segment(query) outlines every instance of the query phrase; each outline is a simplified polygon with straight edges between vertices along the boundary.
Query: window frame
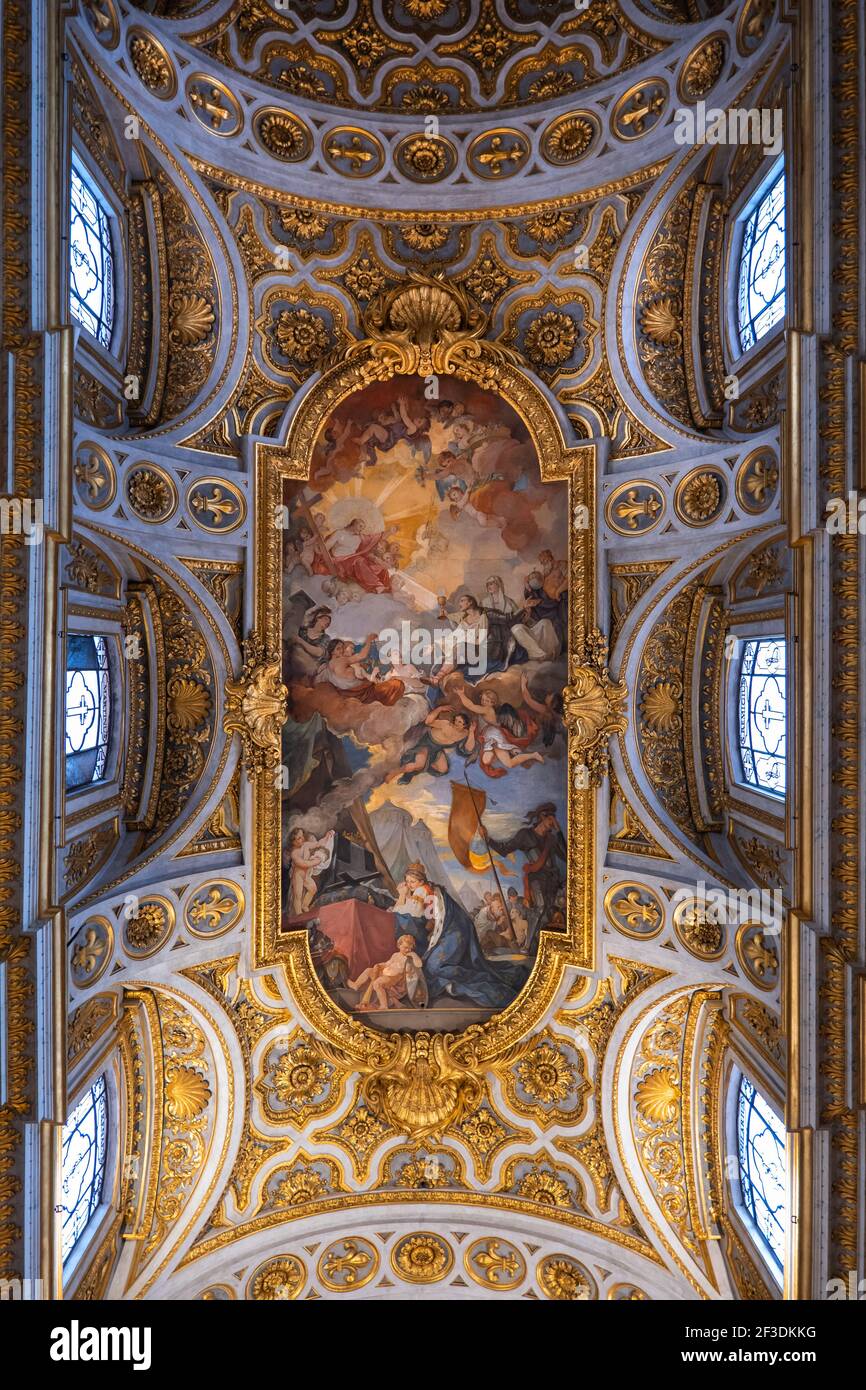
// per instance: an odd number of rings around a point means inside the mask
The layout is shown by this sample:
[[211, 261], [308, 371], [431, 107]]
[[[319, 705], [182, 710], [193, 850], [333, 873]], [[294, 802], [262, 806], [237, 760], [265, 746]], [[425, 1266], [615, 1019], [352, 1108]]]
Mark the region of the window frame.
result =
[[[773, 1089], [766, 1081], [744, 1065], [736, 1064], [728, 1072], [726, 1097], [727, 1151], [735, 1158], [735, 1164], [731, 1164], [728, 1179], [730, 1201], [738, 1222], [761, 1259], [761, 1268], [768, 1270], [774, 1284], [780, 1292], [784, 1290], [790, 1222], [790, 1180], [787, 1138], [782, 1107]], [[751, 1086], [766, 1108], [776, 1118], [783, 1140], [783, 1171], [785, 1198], [781, 1224], [782, 1246], [781, 1256], [776, 1255], [749, 1208], [743, 1190], [740, 1151], [740, 1096], [743, 1081]]]
[[[787, 316], [788, 299], [787, 252], [787, 183], [784, 154], [780, 154], [738, 218], [736, 270], [736, 296], [734, 302], [737, 326], [737, 336], [741, 354], [746, 355], [769, 339], [779, 327], [783, 327]], [[783, 313], [759, 335], [756, 330], [756, 319], [760, 317], [750, 311], [744, 323], [742, 316], [743, 276], [746, 241], [752, 225], [759, 218], [763, 204], [771, 198], [780, 183], [782, 187], [781, 215], [783, 240], [785, 247], [783, 254], [783, 287], [761, 312], [765, 312], [782, 299]], [[743, 334], [747, 327], [754, 336], [754, 341], [747, 344], [743, 342]], [[749, 275], [749, 292], [753, 282], [753, 275]]]
[[[87, 336], [91, 343], [95, 344], [110, 355], [118, 337], [119, 317], [119, 227], [116, 209], [101, 183], [75, 149], [70, 164], [68, 184], [69, 210], [69, 274], [68, 278], [69, 312], [72, 320]], [[110, 320], [107, 324], [107, 337], [103, 339], [98, 330], [94, 332], [74, 311], [72, 306], [74, 298], [79, 304], [85, 303], [73, 288], [72, 259], [72, 191], [73, 177], [77, 178], [94, 200], [105, 222], [105, 238], [100, 228], [99, 237], [104, 257], [107, 248], [110, 271]], [[104, 321], [100, 315], [98, 325]]]
[[[66, 737], [67, 701], [69, 690], [70, 670], [105, 670], [104, 693], [101, 681], [97, 695], [98, 704], [105, 703], [105, 730], [98, 729], [96, 747], [96, 768], [100, 771], [87, 780], [69, 784], [67, 771], [69, 758], [91, 749], [82, 749], [69, 752], [64, 741], [63, 764], [63, 786], [65, 796], [72, 796], [97, 786], [103, 786], [114, 779], [116, 769], [112, 766], [112, 751], [117, 745], [115, 729], [115, 715], [117, 676], [116, 663], [112, 662], [112, 643], [110, 634], [97, 630], [66, 629], [63, 643], [63, 692], [64, 732]], [[69, 643], [76, 640], [92, 640], [97, 647], [97, 660], [99, 659], [98, 644], [102, 645], [105, 657], [105, 667], [69, 667]], [[100, 769], [100, 749], [102, 756]]]
[[[777, 632], [772, 634], [748, 634], [739, 639], [736, 662], [733, 675], [734, 695], [733, 721], [736, 732], [736, 757], [739, 769], [739, 785], [758, 795], [769, 797], [783, 808], [786, 802], [788, 791], [790, 724], [790, 677], [786, 634]], [[755, 662], [762, 645], [770, 643], [781, 646], [784, 656], [784, 711], [785, 715], [784, 756], [756, 753], [752, 733], [753, 712], [752, 687], [754, 681], [761, 678], [761, 673], [755, 675], [753, 662], [752, 670], [744, 675], [743, 669], [750, 646], [756, 649]], [[747, 680], [749, 697], [745, 732], [754, 765], [759, 757], [777, 758], [784, 768], [784, 789], [780, 792], [760, 780], [755, 770], [755, 780], [749, 779], [744, 754], [743, 683]]]
[[108, 1077], [105, 1072], [100, 1072], [80, 1093], [71, 1108], [61, 1133], [61, 1161], [60, 1166], [61, 1206], [66, 1147], [69, 1140], [65, 1132], [79, 1109], [88, 1099], [92, 1099], [95, 1091], [101, 1084], [102, 1090], [99, 1098], [102, 1108], [104, 1131], [101, 1149], [101, 1159], [96, 1159], [99, 1166], [98, 1187], [94, 1197], [95, 1178], [91, 1177], [87, 1201], [89, 1209], [86, 1219], [64, 1255], [63, 1248], [65, 1229], [68, 1221], [80, 1205], [81, 1197], [67, 1216], [66, 1208], [62, 1206], [63, 1218], [59, 1224], [61, 1262], [64, 1269], [71, 1268], [73, 1257], [87, 1236], [100, 1212], [105, 1210], [104, 1196], [108, 1177], [110, 1114]]
[[[107, 1227], [117, 1214], [119, 1197], [119, 1164], [125, 1120], [125, 1113], [118, 1052], [116, 1048], [101, 1053], [71, 1086], [68, 1114], [72, 1114], [80, 1101], [100, 1077], [105, 1079], [107, 1116], [106, 1145], [103, 1182], [99, 1201], [66, 1258], [62, 1260], [62, 1222], [58, 1216], [57, 1233], [57, 1258], [61, 1266], [64, 1295], [68, 1297], [87, 1268], [99, 1241], [104, 1238]], [[62, 1188], [58, 1178], [58, 1194]], [[62, 1158], [60, 1170], [62, 1179]]]
[[[727, 262], [725, 282], [727, 288], [724, 316], [728, 345], [728, 357], [731, 370], [737, 373], [776, 350], [781, 350], [788, 319], [791, 257], [789, 241], [789, 182], [785, 149], [769, 163], [764, 162], [741, 192], [730, 213]], [[781, 171], [784, 178], [785, 200], [785, 313], [764, 335], [747, 348], [742, 345], [739, 322], [739, 295], [741, 255], [749, 219], [763, 197], [775, 184]]]
[[[787, 816], [791, 802], [796, 772], [793, 743], [796, 691], [794, 684], [795, 669], [791, 659], [791, 646], [784, 610], [775, 617], [752, 619], [745, 612], [730, 626], [728, 635], [735, 640], [726, 654], [720, 694], [722, 704], [721, 725], [724, 732], [723, 754], [726, 796], [729, 808], [733, 802], [751, 807], [754, 811], [764, 813], [771, 812], [783, 818]], [[787, 692], [786, 787], [785, 795], [781, 796], [745, 780], [739, 751], [739, 682], [742, 650], [747, 641], [781, 638], [785, 641], [786, 651]]]
[[[128, 255], [127, 210], [122, 194], [104, 174], [87, 149], [75, 142], [67, 168], [67, 194], [68, 214], [66, 268], [68, 318], [76, 335], [76, 353], [83, 352], [89, 358], [88, 369], [100, 371], [106, 383], [112, 382], [115, 390], [122, 379], [126, 364]], [[113, 287], [114, 303], [111, 341], [107, 346], [74, 316], [71, 307], [71, 175], [73, 166], [98, 198], [108, 218], [113, 264]]]

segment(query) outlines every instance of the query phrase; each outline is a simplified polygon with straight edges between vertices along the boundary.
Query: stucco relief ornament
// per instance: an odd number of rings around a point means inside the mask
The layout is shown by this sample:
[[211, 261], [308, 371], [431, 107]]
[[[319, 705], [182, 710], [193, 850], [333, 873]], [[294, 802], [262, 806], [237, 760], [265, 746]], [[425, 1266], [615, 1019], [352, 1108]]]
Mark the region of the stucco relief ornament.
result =
[[367, 1058], [360, 1062], [319, 1038], [315, 1044], [323, 1054], [338, 1065], [346, 1065], [361, 1072], [361, 1094], [374, 1113], [382, 1116], [399, 1132], [415, 1140], [440, 1135], [451, 1125], [459, 1122], [478, 1107], [484, 1095], [485, 1085], [470, 1044], [464, 1038], [456, 1045], [451, 1034], [399, 1033], [371, 1038]]
[[484, 389], [497, 389], [497, 366], [501, 363], [516, 363], [520, 359], [511, 350], [484, 340], [489, 318], [460, 287], [414, 273], [409, 283], [397, 287], [375, 301], [364, 316], [363, 325], [367, 336], [349, 348], [346, 358], [369, 357], [360, 367], [364, 384], [398, 375], [452, 375], [475, 382]]
[[576, 782], [582, 775], [583, 785], [597, 786], [607, 774], [609, 767], [608, 741], [611, 736], [625, 731], [627, 719], [623, 709], [628, 693], [625, 683], [611, 681], [607, 665], [608, 642], [599, 629], [592, 629], [587, 636], [582, 652], [572, 659], [572, 683], [564, 690], [564, 719], [570, 734], [570, 755]]
[[243, 747], [243, 760], [250, 779], [257, 772], [268, 772], [279, 764], [281, 729], [286, 720], [288, 691], [280, 679], [281, 659], [266, 652], [259, 635], [253, 633], [244, 644], [245, 662], [238, 677], [227, 681], [225, 686], [226, 702], [223, 718], [223, 730], [228, 734], [239, 733]]

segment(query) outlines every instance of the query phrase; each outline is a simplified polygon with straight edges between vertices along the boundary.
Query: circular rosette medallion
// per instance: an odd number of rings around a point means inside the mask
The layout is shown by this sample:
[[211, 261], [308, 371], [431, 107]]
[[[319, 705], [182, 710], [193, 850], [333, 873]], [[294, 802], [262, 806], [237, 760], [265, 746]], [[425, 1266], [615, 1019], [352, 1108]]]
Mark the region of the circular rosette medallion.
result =
[[698, 468], [691, 471], [677, 486], [674, 502], [676, 513], [684, 523], [692, 527], [701, 527], [709, 525], [720, 516], [728, 496], [728, 484], [726, 476], [718, 469]]
[[178, 492], [172, 477], [157, 464], [141, 463], [132, 467], [126, 474], [125, 486], [126, 498], [132, 510], [140, 519], [152, 524], [164, 523], [172, 516], [178, 506]]
[[286, 162], [296, 162], [306, 159], [312, 149], [312, 137], [309, 130], [301, 120], [286, 110], [269, 107], [258, 111], [253, 123], [254, 132], [260, 144], [274, 157]]
[[129, 955], [142, 958], [152, 955], [162, 946], [171, 934], [175, 921], [174, 908], [168, 900], [157, 894], [139, 900], [131, 894], [123, 910], [123, 943]]
[[598, 1298], [597, 1287], [593, 1278], [578, 1262], [564, 1254], [552, 1254], [541, 1260], [537, 1269], [537, 1278], [540, 1288], [548, 1298], [560, 1301], [590, 1301]]
[[391, 1264], [394, 1271], [402, 1280], [420, 1284], [437, 1282], [445, 1278], [452, 1268], [454, 1260], [453, 1252], [448, 1242], [438, 1235], [430, 1232], [421, 1231], [405, 1236], [396, 1243], [391, 1253]]
[[263, 1263], [255, 1271], [248, 1282], [246, 1298], [255, 1301], [288, 1301], [296, 1299], [303, 1288], [307, 1277], [304, 1263], [295, 1255], [288, 1254], [278, 1256]]
[[578, 162], [587, 156], [597, 142], [601, 128], [596, 117], [590, 112], [574, 112], [555, 119], [545, 130], [541, 142], [542, 153], [547, 161], [555, 165], [570, 165]]
[[404, 136], [394, 149], [394, 162], [400, 173], [414, 182], [423, 183], [437, 182], [447, 177], [454, 171], [457, 161], [456, 151], [451, 142], [442, 137], [422, 134]]

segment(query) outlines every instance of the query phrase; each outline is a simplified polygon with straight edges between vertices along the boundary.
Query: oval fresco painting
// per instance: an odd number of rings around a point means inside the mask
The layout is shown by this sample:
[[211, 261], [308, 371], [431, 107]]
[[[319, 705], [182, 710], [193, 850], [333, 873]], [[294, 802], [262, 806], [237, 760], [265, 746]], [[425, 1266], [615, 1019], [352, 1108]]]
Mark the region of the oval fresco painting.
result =
[[515, 999], [529, 976], [542, 929], [564, 930], [566, 894], [566, 736], [562, 720], [567, 638], [567, 492], [562, 484], [542, 484], [533, 444], [517, 414], [500, 397], [452, 378], [442, 378], [440, 398], [426, 400], [424, 378], [402, 376], [355, 393], [328, 418], [316, 445], [308, 482], [284, 481], [283, 590], [283, 679], [289, 691], [289, 719], [283, 729], [282, 930], [306, 929], [317, 975], [329, 995], [347, 1014], [382, 1030], [461, 1030], [500, 1011]]

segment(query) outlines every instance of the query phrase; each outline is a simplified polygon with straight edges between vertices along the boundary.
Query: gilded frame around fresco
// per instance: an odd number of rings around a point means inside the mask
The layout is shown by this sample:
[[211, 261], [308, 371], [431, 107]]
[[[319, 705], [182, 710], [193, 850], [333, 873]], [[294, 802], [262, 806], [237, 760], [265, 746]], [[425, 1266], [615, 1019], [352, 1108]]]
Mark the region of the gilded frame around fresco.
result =
[[[594, 880], [597, 786], [606, 770], [608, 735], [624, 727], [624, 689], [608, 680], [605, 643], [597, 629], [595, 555], [596, 459], [593, 445], [568, 446], [550, 400], [513, 353], [483, 339], [486, 319], [459, 290], [442, 282], [412, 277], [378, 303], [365, 320], [367, 335], [336, 363], [326, 365], [297, 408], [282, 446], [258, 441], [255, 452], [256, 568], [254, 590], [254, 628], [246, 643], [244, 671], [227, 686], [226, 727], [242, 735], [253, 806], [253, 966], [284, 965], [293, 995], [325, 1048], [367, 1074], [390, 1118], [413, 1131], [435, 1128], [435, 1120], [403, 1113], [386, 1075], [407, 1048], [415, 1060], [426, 1048], [428, 1063], [443, 1077], [450, 1066], [477, 1072], [529, 1035], [554, 998], [566, 966], [594, 969]], [[314, 445], [329, 416], [346, 398], [371, 383], [402, 374], [453, 375], [498, 394], [523, 419], [537, 452], [543, 481], [569, 483], [569, 668], [572, 680], [565, 692], [564, 718], [569, 731], [567, 932], [543, 932], [532, 974], [519, 997], [498, 1015], [457, 1035], [386, 1035], [348, 1017], [327, 995], [314, 972], [305, 932], [280, 933], [280, 846], [279, 733], [286, 714], [286, 692], [280, 681], [281, 631], [281, 512], [283, 480], [308, 478]]]

